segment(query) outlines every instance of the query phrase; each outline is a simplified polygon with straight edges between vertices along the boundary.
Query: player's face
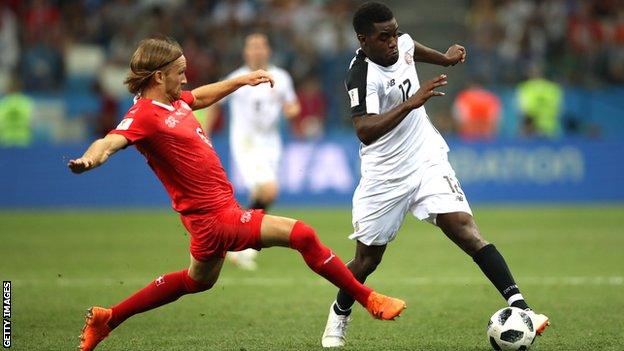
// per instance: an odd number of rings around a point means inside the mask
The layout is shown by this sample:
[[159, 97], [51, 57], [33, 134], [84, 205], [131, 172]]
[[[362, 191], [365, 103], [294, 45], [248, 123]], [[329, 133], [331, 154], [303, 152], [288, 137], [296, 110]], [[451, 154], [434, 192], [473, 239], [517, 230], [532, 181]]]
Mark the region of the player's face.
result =
[[182, 85], [186, 84], [187, 80], [185, 75], [186, 65], [186, 60], [183, 54], [182, 56], [172, 63], [166, 72], [165, 77], [165, 88], [166, 94], [169, 100], [172, 101], [178, 100], [180, 96]]
[[258, 68], [263, 67], [267, 65], [270, 58], [271, 52], [266, 36], [259, 34], [253, 34], [248, 37], [245, 42], [244, 53], [244, 57], [246, 64], [254, 68]]
[[374, 30], [372, 34], [367, 36], [358, 36], [362, 47], [367, 56], [375, 62], [383, 66], [387, 66], [395, 64], [399, 58], [398, 45], [398, 24], [395, 18], [385, 22], [374, 23]]

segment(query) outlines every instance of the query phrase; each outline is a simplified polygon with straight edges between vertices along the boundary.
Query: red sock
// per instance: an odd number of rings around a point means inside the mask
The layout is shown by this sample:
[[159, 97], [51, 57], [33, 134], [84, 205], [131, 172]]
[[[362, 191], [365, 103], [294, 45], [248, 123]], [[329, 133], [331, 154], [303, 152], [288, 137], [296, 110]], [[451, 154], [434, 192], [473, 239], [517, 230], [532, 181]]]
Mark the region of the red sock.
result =
[[199, 292], [209, 289], [211, 286], [196, 281], [188, 276], [188, 269], [168, 274], [159, 277], [148, 285], [120, 303], [112, 307], [112, 317], [108, 324], [112, 330], [128, 318], [136, 314], [141, 313], [156, 308], [174, 301], [186, 294]]
[[356, 301], [365, 306], [372, 289], [365, 286], [356, 280], [352, 273], [336, 255], [328, 248], [321, 243], [313, 228], [309, 227], [301, 221], [297, 221], [294, 226], [290, 234], [290, 246], [300, 252], [306, 263], [313, 271], [322, 276], [339, 288], [344, 290], [350, 294]]

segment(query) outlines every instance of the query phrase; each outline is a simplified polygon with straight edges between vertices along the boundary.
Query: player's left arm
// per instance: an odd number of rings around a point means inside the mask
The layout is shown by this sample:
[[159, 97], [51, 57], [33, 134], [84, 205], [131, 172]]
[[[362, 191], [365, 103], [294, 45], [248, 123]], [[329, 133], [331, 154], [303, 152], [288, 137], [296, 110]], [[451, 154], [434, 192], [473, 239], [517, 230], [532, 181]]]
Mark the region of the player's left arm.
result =
[[301, 107], [296, 94], [292, 80], [289, 75], [285, 75], [284, 98], [284, 102], [282, 106], [282, 109], [285, 117], [290, 120], [298, 116], [301, 111]]
[[466, 49], [462, 46], [458, 44], [454, 44], [447, 49], [446, 53], [442, 53], [434, 49], [428, 47], [414, 40], [414, 61], [422, 62], [444, 66], [451, 66], [460, 63], [464, 63], [466, 58]]
[[290, 120], [296, 117], [300, 114], [301, 110], [301, 107], [297, 99], [296, 101], [289, 102], [285, 102], [283, 105], [283, 112], [285, 117]]
[[194, 98], [191, 108], [194, 110], [201, 109], [211, 105], [240, 88], [247, 85], [254, 86], [264, 83], [269, 83], [273, 88], [274, 84], [274, 80], [271, 74], [263, 70], [258, 70], [253, 72], [230, 79], [225, 80], [215, 83], [201, 86], [191, 91]]

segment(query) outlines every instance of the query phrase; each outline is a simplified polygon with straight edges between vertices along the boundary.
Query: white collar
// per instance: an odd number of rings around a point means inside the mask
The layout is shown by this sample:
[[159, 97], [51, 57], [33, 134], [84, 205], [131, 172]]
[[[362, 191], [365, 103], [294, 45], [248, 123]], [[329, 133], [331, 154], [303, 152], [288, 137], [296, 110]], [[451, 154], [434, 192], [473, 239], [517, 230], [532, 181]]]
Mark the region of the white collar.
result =
[[176, 109], [173, 106], [166, 104], [153, 100], [150, 101], [155, 105], [159, 106], [166, 109], [170, 111], [174, 111]]

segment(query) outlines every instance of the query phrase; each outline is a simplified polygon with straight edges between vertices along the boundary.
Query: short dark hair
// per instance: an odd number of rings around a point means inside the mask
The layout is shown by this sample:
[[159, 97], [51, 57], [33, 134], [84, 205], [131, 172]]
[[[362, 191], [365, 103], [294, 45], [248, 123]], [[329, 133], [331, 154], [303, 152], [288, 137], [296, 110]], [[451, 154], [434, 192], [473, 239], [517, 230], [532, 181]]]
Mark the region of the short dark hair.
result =
[[356, 34], [369, 35], [374, 31], [374, 24], [391, 20], [394, 16], [391, 10], [384, 4], [376, 2], [368, 2], [361, 5], [356, 11], [353, 18], [353, 26]]

